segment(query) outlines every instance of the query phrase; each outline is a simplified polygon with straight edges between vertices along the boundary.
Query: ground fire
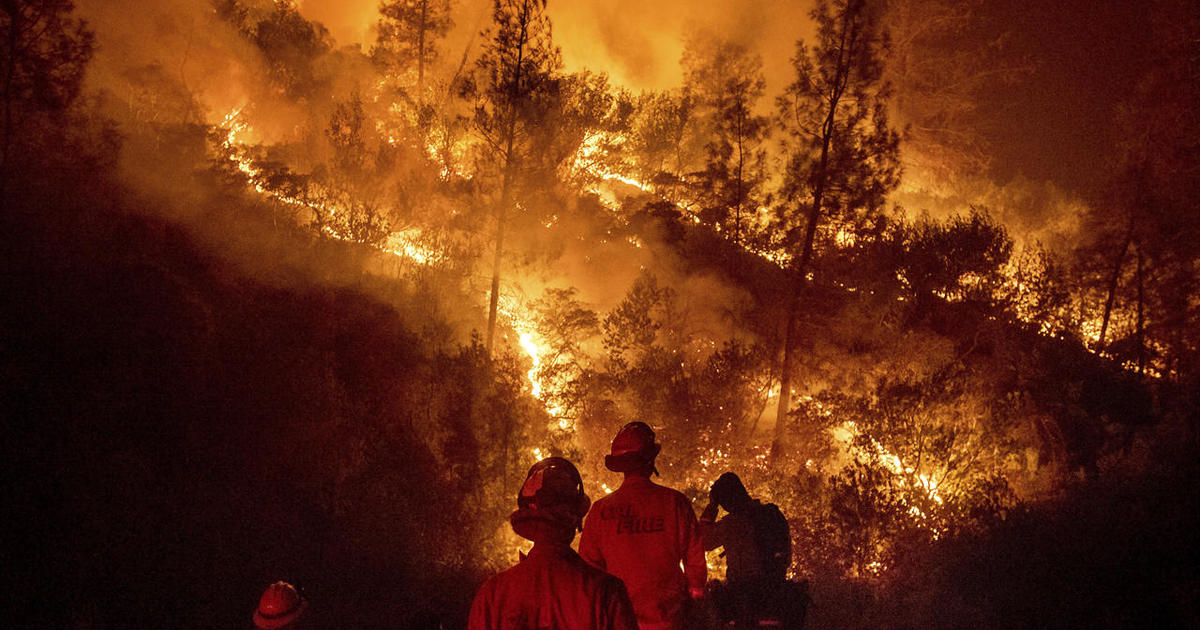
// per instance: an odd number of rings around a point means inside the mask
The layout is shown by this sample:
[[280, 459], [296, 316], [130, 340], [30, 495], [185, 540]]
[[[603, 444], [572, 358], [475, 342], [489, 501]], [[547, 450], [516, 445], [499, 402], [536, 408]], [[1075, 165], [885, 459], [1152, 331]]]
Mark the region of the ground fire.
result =
[[114, 0], [0, 1], [2, 124], [0, 195], [8, 260], [2, 337], [10, 536], [4, 545], [15, 627], [718, 628], [1190, 627], [1196, 623], [1200, 364], [1200, 12], [1184, 0], [1137, 3], [826, 0], [809, 2], [469, 0], [153, 0], [132, 8]]

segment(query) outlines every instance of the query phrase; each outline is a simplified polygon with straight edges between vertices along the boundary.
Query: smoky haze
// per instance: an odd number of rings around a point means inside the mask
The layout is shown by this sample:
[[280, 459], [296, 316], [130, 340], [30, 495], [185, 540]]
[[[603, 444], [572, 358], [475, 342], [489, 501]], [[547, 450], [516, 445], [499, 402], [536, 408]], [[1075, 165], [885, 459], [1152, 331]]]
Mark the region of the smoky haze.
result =
[[[788, 63], [796, 38], [811, 36], [812, 28], [808, 15], [812, 2], [781, 0], [748, 0], [733, 2], [722, 0], [679, 1], [608, 0], [596, 2], [549, 2], [548, 9], [568, 72], [589, 69], [607, 72], [616, 84], [635, 90], [677, 87], [682, 79], [678, 63], [687, 31], [698, 27], [719, 30], [725, 37], [763, 50], [766, 76], [772, 88], [781, 87], [787, 79]], [[338, 43], [370, 46], [378, 3], [373, 0], [302, 0], [296, 4], [304, 15], [325, 25]], [[486, 26], [492, 4], [486, 0], [464, 0], [454, 3], [456, 31], [451, 40], [465, 41], [470, 33]]]
[[[934, 184], [919, 170], [913, 146], [905, 146], [906, 180], [896, 200], [910, 212], [943, 216], [964, 210], [969, 204], [987, 205], [1018, 238], [1050, 242], [1070, 240], [1075, 211], [1100, 186], [1120, 138], [1113, 125], [1114, 111], [1144, 71], [1149, 47], [1145, 11], [1131, 3], [1090, 3], [1077, 0], [1054, 0], [1034, 5], [1018, 2], [970, 3], [972, 26], [950, 40], [950, 46], [982, 57], [982, 64], [1028, 68], [1017, 82], [984, 81], [973, 95], [972, 114], [957, 122], [978, 136], [990, 159], [985, 169], [950, 164], [954, 182]], [[609, 0], [593, 2], [549, 2], [548, 9], [567, 71], [589, 70], [607, 72], [615, 85], [634, 90], [673, 88], [681, 84], [680, 57], [688, 34], [702, 29], [748, 45], [763, 59], [767, 92], [759, 107], [770, 111], [774, 97], [787, 82], [796, 39], [812, 39], [811, 3], [780, 0], [646, 2], [642, 0]], [[130, 90], [130, 73], [153, 71], [194, 95], [205, 123], [217, 123], [232, 109], [251, 103], [272, 114], [254, 120], [259, 141], [283, 141], [304, 122], [291, 104], [266, 90], [260, 78], [264, 70], [260, 54], [203, 0], [156, 0], [140, 3], [136, 12], [116, 0], [93, 0], [80, 4], [79, 10], [97, 32], [98, 56], [90, 71], [91, 84], [121, 94]], [[378, 3], [374, 0], [302, 0], [296, 4], [303, 15], [327, 28], [334, 49], [345, 46], [367, 51], [373, 42]], [[456, 66], [473, 58], [483, 45], [479, 33], [489, 26], [491, 3], [486, 0], [463, 0], [453, 3], [454, 28], [441, 46], [444, 63]], [[349, 91], [357, 82], [356, 71], [333, 61], [325, 70]], [[995, 205], [1014, 198], [1023, 200], [1007, 208]], [[162, 107], [146, 107], [160, 117]]]

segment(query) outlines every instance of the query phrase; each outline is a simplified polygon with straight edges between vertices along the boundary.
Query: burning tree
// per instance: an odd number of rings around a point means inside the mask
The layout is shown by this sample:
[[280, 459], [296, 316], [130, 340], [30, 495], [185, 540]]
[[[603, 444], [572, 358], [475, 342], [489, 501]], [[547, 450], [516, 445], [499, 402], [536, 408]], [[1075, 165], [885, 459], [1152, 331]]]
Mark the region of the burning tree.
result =
[[727, 231], [735, 245], [745, 239], [753, 240], [754, 219], [765, 201], [763, 193], [767, 175], [765, 142], [768, 131], [768, 118], [755, 113], [757, 102], [765, 91], [761, 59], [739, 44], [711, 37], [695, 37], [689, 43], [682, 60], [685, 77], [685, 87], [696, 100], [705, 140], [705, 164], [703, 170], [692, 175], [702, 202], [701, 219]]
[[1143, 374], [1150, 372], [1175, 377], [1196, 373], [1200, 333], [1198, 310], [1200, 285], [1197, 281], [1197, 226], [1190, 219], [1198, 202], [1200, 171], [1194, 158], [1200, 145], [1200, 116], [1195, 105], [1198, 94], [1196, 41], [1194, 15], [1179, 7], [1164, 2], [1163, 13], [1154, 20], [1154, 27], [1166, 50], [1128, 97], [1118, 116], [1123, 140], [1119, 159], [1103, 198], [1087, 212], [1085, 236], [1074, 252], [1094, 326], [1086, 333], [1094, 347]]
[[416, 101], [423, 102], [426, 69], [438, 59], [437, 40], [444, 37], [453, 24], [449, 0], [387, 0], [380, 5], [377, 42], [371, 49], [371, 57], [384, 68], [384, 73], [391, 76], [413, 73], [415, 67], [416, 79], [414, 84]]
[[475, 123], [489, 159], [500, 178], [498, 196], [495, 206], [496, 224], [493, 266], [485, 346], [490, 353], [494, 340], [506, 222], [525, 165], [532, 156], [528, 140], [535, 135], [538, 122], [548, 114], [555, 73], [561, 65], [561, 56], [551, 37], [550, 23], [544, 12], [546, 0], [496, 0], [493, 12], [495, 32], [477, 64], [483, 76], [480, 101], [476, 107]]
[[634, 104], [634, 111], [631, 122], [630, 146], [635, 156], [635, 169], [639, 176], [646, 181], [661, 182], [665, 179], [680, 183], [682, 174], [691, 168], [693, 157], [699, 151], [694, 147], [689, 146], [688, 137], [695, 124], [696, 104], [694, 95], [687, 88], [672, 91], [648, 92], [639, 95]]
[[[1187, 64], [1167, 65], [1139, 98], [1167, 94], [1132, 146], [1112, 208], [1095, 209], [1071, 286], [1054, 258], [1036, 247], [1017, 252], [1010, 234], [980, 206], [939, 221], [885, 210], [885, 196], [897, 186], [899, 141], [887, 118], [887, 19], [908, 30], [890, 69], [914, 100], [890, 104], [915, 123], [967, 117], [964, 92], [937, 93], [960, 76], [954, 68], [930, 78], [922, 50], [969, 19], [964, 9], [926, 26], [948, 4], [927, 0], [914, 9], [868, 0], [819, 2], [816, 41], [797, 47], [794, 81], [778, 100], [774, 126], [785, 150], [778, 157], [756, 105], [765, 94], [760, 60], [751, 49], [702, 32], [687, 45], [683, 87], [635, 95], [598, 72], [563, 73], [543, 0], [494, 0], [493, 28], [479, 60], [467, 53], [450, 80], [439, 50], [452, 22], [446, 0], [389, 0], [381, 5], [379, 37], [370, 55], [336, 44], [296, 3], [219, 0], [216, 16], [236, 28], [266, 77], [208, 131], [214, 155], [180, 161], [174, 172], [197, 185], [206, 220], [239, 227], [239, 254], [289, 282], [287, 292], [219, 278], [196, 256], [145, 271], [158, 246], [131, 256], [133, 276], [172, 301], [173, 337], [184, 367], [219, 359], [194, 385], [188, 423], [163, 435], [200, 441], [225, 477], [211, 496], [242, 483], [243, 459], [289, 476], [242, 492], [236, 504], [260, 514], [259, 496], [307, 491], [313, 523], [294, 537], [328, 535], [347, 574], [361, 553], [383, 572], [466, 576], [512, 563], [518, 543], [505, 535], [515, 477], [532, 459], [561, 454], [579, 461], [593, 496], [616, 480], [599, 466], [614, 429], [633, 418], [652, 422], [666, 446], [660, 462], [664, 477], [697, 501], [718, 473], [734, 469], [759, 497], [779, 503], [796, 533], [793, 572], [859, 585], [887, 581], [886, 572], [944, 541], [980, 531], [1012, 510], [1017, 497], [1043, 496], [1072, 475], [1096, 478], [1112, 454], [1134, 442], [1130, 428], [1164, 408], [1181, 416], [1190, 409], [1154, 375], [1196, 375], [1194, 200], [1194, 122]], [[157, 65], [127, 75], [140, 86], [127, 130], [189, 125], [205, 101]], [[1072, 335], [1082, 309], [1098, 313], [1107, 301], [1110, 325], [1098, 325], [1104, 356], [1089, 354]], [[10, 63], [8, 101], [26, 108], [48, 73], [24, 81], [20, 64]], [[65, 27], [64, 51], [82, 51], [85, 31]], [[226, 458], [224, 433], [258, 436]], [[482, 327], [480, 276], [491, 276], [485, 340]], [[946, 141], [965, 163], [980, 147]], [[274, 221], [281, 209], [306, 229], [290, 230]], [[129, 327], [133, 342], [160, 323]], [[210, 404], [231, 412], [207, 425]], [[104, 243], [67, 257], [86, 262]], [[92, 417], [74, 413], [68, 427], [85, 427]], [[776, 191], [766, 165], [783, 165]], [[298, 259], [312, 269], [278, 271]], [[943, 108], [914, 119], [927, 102]], [[311, 275], [315, 290], [293, 290]], [[60, 78], [79, 80], [69, 62]], [[921, 150], [942, 135], [925, 132]], [[174, 157], [204, 153], [186, 145]]]
[[825, 219], [835, 227], [824, 241], [827, 246], [837, 246], [834, 234], [857, 235], [879, 225], [875, 218], [883, 205], [885, 195], [898, 181], [897, 153], [899, 137], [889, 128], [885, 108], [886, 86], [882, 84], [881, 52], [887, 41], [880, 24], [882, 4], [871, 0], [820, 1], [813, 15], [818, 24], [818, 43], [813, 49], [800, 42], [793, 63], [797, 77], [778, 100], [779, 120], [784, 130], [788, 164], [778, 222], [784, 244], [795, 253], [791, 264], [792, 290], [785, 323], [776, 430], [773, 451], [781, 458], [792, 393], [797, 327], [820, 222]]

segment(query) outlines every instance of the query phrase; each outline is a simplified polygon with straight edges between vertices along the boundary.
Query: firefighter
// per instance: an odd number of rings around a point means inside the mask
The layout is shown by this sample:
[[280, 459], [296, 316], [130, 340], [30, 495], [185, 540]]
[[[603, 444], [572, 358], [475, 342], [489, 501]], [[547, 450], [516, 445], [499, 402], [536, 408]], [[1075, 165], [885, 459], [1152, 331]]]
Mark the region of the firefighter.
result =
[[[803, 621], [803, 608], [807, 598], [806, 584], [796, 589], [786, 579], [791, 557], [789, 524], [776, 505], [752, 499], [737, 474], [728, 472], [721, 475], [710, 488], [710, 501], [700, 517], [700, 528], [705, 550], [712, 550], [723, 547], [727, 564], [725, 585], [713, 593], [719, 616], [740, 628], [754, 628], [768, 626], [799, 627]], [[717, 521], [718, 508], [724, 508], [729, 514]]]
[[491, 578], [479, 590], [470, 611], [468, 630], [515, 630], [549, 628], [560, 630], [636, 630], [636, 619], [625, 587], [619, 579], [587, 564], [570, 546], [590, 505], [577, 469], [566, 459], [554, 457], [542, 460], [532, 467], [517, 496], [518, 509], [510, 516], [511, 526], [518, 535], [534, 542], [532, 550], [518, 564]]
[[287, 582], [279, 581], [267, 587], [260, 599], [258, 606], [252, 615], [253, 627], [265, 630], [276, 630], [280, 629], [295, 630], [311, 627], [311, 616], [307, 613], [308, 601], [302, 597], [296, 588]]
[[682, 493], [654, 483], [649, 477], [657, 472], [654, 461], [661, 449], [651, 428], [642, 421], [624, 425], [612, 442], [610, 455], [605, 457], [605, 465], [611, 471], [624, 473], [624, 481], [618, 489], [595, 503], [587, 517], [580, 542], [580, 553], [584, 559], [620, 578], [628, 589], [641, 630], [681, 630], [684, 626], [689, 599], [701, 599], [705, 594], [706, 563], [695, 515], [690, 503]]

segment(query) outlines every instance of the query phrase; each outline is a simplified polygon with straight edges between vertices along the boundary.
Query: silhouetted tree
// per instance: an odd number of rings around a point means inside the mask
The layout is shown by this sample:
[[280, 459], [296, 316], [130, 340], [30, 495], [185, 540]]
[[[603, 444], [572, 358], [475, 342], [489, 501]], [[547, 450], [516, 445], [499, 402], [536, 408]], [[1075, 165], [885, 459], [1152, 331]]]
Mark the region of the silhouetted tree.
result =
[[961, 301], [968, 300], [990, 302], [1003, 282], [1001, 274], [1011, 255], [1012, 243], [1005, 230], [981, 210], [973, 209], [969, 216], [956, 215], [941, 223], [922, 219], [906, 229], [902, 247], [904, 253], [897, 270], [903, 277], [910, 290], [918, 312], [924, 311], [934, 299]]
[[316, 225], [322, 232], [331, 228], [338, 236], [359, 242], [378, 245], [385, 239], [389, 231], [382, 200], [395, 196], [385, 194], [387, 179], [386, 173], [391, 169], [389, 146], [379, 138], [367, 120], [361, 97], [356, 93], [347, 101], [336, 104], [325, 134], [333, 150], [333, 157], [325, 175], [326, 182], [317, 207], [326, 211], [327, 215], [317, 219]]
[[251, 26], [250, 37], [253, 42], [262, 52], [267, 62], [271, 79], [289, 95], [295, 97], [310, 97], [316, 92], [320, 76], [317, 61], [332, 50], [333, 46], [328, 30], [322, 25], [305, 19], [293, 3], [278, 2], [273, 11]]
[[22, 141], [22, 131], [38, 133], [27, 124], [32, 117], [58, 114], [66, 110], [79, 94], [85, 68], [93, 50], [93, 35], [84, 22], [72, 16], [74, 5], [70, 0], [2, 0], [0, 4], [0, 98], [3, 107], [0, 145], [0, 198], [3, 191], [14, 147]]
[[762, 201], [762, 187], [766, 179], [766, 153], [764, 145], [768, 129], [768, 118], [755, 113], [756, 103], [765, 91], [761, 59], [741, 44], [701, 34], [692, 38], [685, 50], [682, 61], [685, 85], [702, 109], [707, 133], [704, 169], [696, 175], [703, 200], [702, 218], [726, 230], [735, 244], [744, 239], [746, 215], [756, 212]]
[[983, 90], [999, 83], [1010, 83], [1029, 71], [1031, 64], [996, 53], [1006, 32], [982, 24], [981, 14], [986, 8], [985, 0], [910, 0], [888, 3], [882, 18], [891, 36], [884, 62], [884, 78], [893, 88], [892, 107], [897, 127], [904, 130], [905, 165], [916, 169], [923, 178], [953, 179], [965, 172], [979, 172], [988, 166], [990, 156], [977, 116]]
[[453, 24], [449, 0], [385, 0], [379, 7], [380, 16], [376, 44], [372, 47], [371, 54], [375, 61], [383, 66], [385, 73], [412, 72], [415, 64], [417, 100], [422, 102], [426, 69], [436, 61], [439, 55], [436, 42], [445, 36]]
[[[551, 84], [542, 97], [546, 106], [536, 114], [542, 123], [533, 127], [530, 139], [530, 157], [526, 162], [525, 177], [534, 181], [551, 182], [556, 176], [569, 175], [567, 167], [584, 168], [620, 162], [621, 146], [612, 140], [619, 137], [626, 126], [624, 113], [627, 108], [610, 85], [607, 75], [584, 71], [560, 77]], [[566, 164], [572, 156], [581, 157], [580, 148], [584, 142], [598, 143], [587, 157], [589, 164]]]
[[797, 77], [778, 100], [779, 120], [784, 131], [787, 159], [779, 224], [785, 235], [784, 242], [793, 252], [792, 264], [793, 286], [786, 317], [774, 455], [778, 458], [791, 400], [796, 327], [803, 291], [807, 283], [819, 221], [832, 217], [854, 219], [880, 211], [886, 194], [898, 183], [898, 137], [888, 124], [884, 100], [888, 90], [882, 82], [881, 50], [887, 42], [879, 21], [883, 4], [875, 0], [821, 0], [812, 14], [818, 25], [817, 44], [813, 49], [799, 41], [793, 63]]
[[554, 73], [561, 67], [561, 53], [552, 40], [550, 22], [545, 13], [546, 0], [496, 0], [493, 9], [494, 32], [477, 65], [483, 75], [482, 98], [476, 109], [476, 126], [490, 160], [500, 171], [499, 199], [496, 205], [496, 229], [494, 259], [485, 347], [490, 354], [493, 344], [498, 302], [505, 227], [518, 177], [529, 156], [529, 139], [535, 134], [535, 125], [545, 111], [547, 93], [554, 87]]
[[631, 122], [630, 147], [635, 157], [635, 168], [648, 181], [656, 178], [666, 170], [677, 177], [688, 168], [690, 157], [685, 146], [685, 136], [689, 128], [694, 125], [695, 107], [695, 97], [685, 88], [671, 91], [641, 93], [634, 103], [635, 110]]
[[1087, 301], [1102, 304], [1096, 347], [1143, 372], [1150, 368], [1173, 377], [1195, 378], [1200, 354], [1200, 276], [1195, 272], [1200, 258], [1200, 223], [1194, 210], [1200, 202], [1200, 167], [1196, 158], [1200, 149], [1200, 117], [1195, 104], [1200, 95], [1200, 47], [1194, 8], [1185, 3], [1168, 0], [1157, 3], [1153, 26], [1162, 51], [1118, 112], [1121, 153], [1103, 199], [1089, 209], [1075, 258], [1083, 273], [1084, 290], [1096, 297]]

